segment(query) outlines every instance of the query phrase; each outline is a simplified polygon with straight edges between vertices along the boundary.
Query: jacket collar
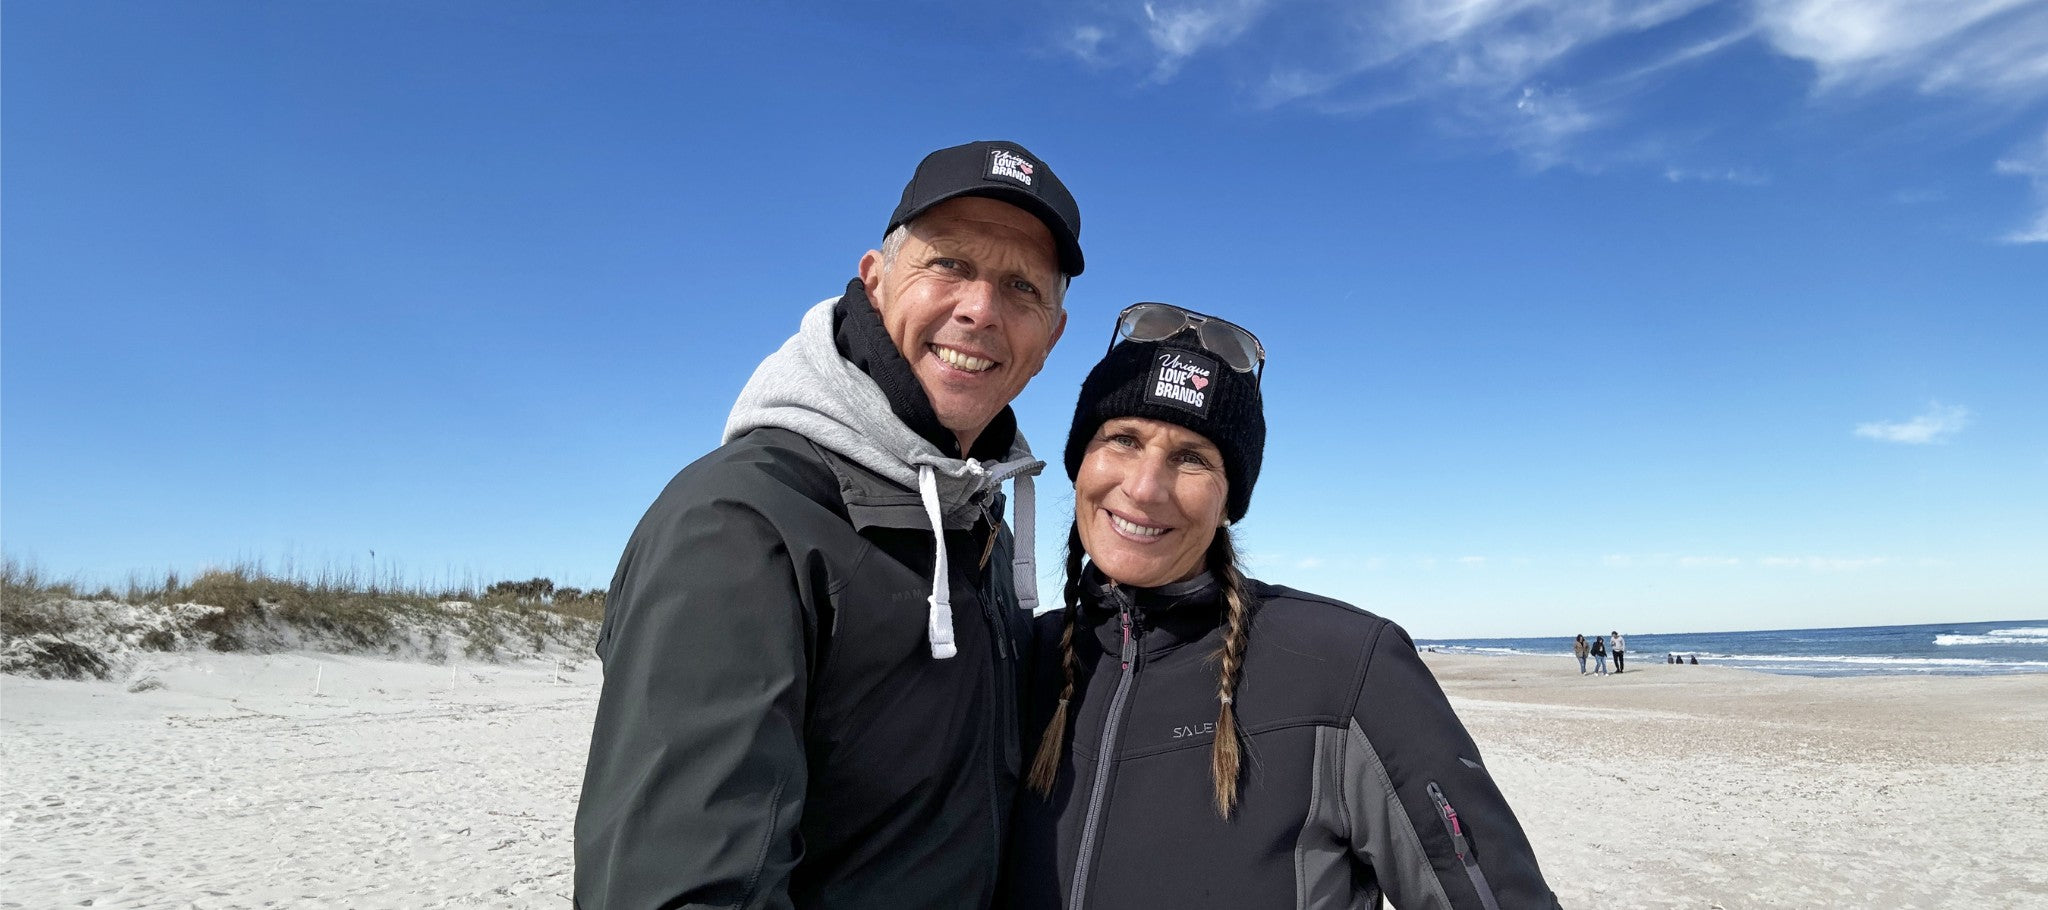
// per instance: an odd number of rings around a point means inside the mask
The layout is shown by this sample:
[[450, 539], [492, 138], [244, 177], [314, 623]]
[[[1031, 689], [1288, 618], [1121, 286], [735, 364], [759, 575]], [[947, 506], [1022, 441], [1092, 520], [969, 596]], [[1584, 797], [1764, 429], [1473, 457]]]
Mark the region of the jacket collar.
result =
[[1119, 615], [1127, 608], [1131, 611], [1134, 634], [1140, 635], [1140, 652], [1158, 654], [1207, 637], [1219, 629], [1223, 611], [1221, 584], [1208, 571], [1182, 582], [1150, 588], [1139, 588], [1112, 583], [1089, 562], [1083, 572], [1081, 620], [1091, 628], [1102, 647], [1112, 655], [1120, 649], [1122, 630]]

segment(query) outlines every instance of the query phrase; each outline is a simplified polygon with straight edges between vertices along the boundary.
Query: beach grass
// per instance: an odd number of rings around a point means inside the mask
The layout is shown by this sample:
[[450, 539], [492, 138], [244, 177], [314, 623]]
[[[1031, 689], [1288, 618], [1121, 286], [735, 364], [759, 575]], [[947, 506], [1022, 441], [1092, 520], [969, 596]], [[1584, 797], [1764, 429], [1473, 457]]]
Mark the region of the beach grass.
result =
[[423, 585], [394, 577], [367, 577], [357, 571], [275, 572], [252, 560], [208, 569], [188, 578], [175, 571], [149, 576], [132, 573], [123, 589], [85, 586], [9, 556], [0, 561], [0, 672], [51, 678], [114, 678], [135, 653], [192, 650], [265, 653], [290, 650], [375, 654], [443, 661], [455, 650], [472, 659], [501, 660], [559, 651], [588, 655], [603, 616], [604, 592], [557, 586], [547, 578], [497, 582], [483, 587]]

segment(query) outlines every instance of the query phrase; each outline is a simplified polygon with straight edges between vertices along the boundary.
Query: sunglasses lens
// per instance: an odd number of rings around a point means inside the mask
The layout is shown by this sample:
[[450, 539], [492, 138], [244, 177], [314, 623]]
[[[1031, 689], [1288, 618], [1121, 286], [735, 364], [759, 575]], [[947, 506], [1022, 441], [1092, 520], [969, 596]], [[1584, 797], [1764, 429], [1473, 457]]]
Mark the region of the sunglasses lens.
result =
[[1199, 330], [1204, 347], [1215, 353], [1234, 369], [1240, 372], [1252, 372], [1260, 359], [1257, 342], [1243, 330], [1235, 326], [1212, 319], [1202, 324]]
[[1122, 336], [1138, 341], [1157, 341], [1167, 339], [1187, 325], [1186, 316], [1179, 311], [1165, 306], [1147, 305], [1133, 306], [1123, 317], [1119, 326]]

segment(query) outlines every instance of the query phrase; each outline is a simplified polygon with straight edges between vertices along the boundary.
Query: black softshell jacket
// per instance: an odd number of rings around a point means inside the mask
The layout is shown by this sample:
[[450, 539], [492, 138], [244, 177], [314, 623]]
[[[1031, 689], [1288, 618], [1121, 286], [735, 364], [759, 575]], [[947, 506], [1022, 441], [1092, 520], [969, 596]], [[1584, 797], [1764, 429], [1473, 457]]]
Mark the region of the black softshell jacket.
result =
[[739, 437], [681, 471], [635, 530], [614, 580], [599, 646], [606, 674], [576, 828], [576, 901], [583, 910], [650, 910], [677, 907], [964, 908], [991, 904], [1020, 769], [1018, 695], [1030, 619], [1013, 607], [1009, 536], [1000, 523], [1002, 497], [993, 494], [973, 528], [946, 531], [957, 656], [934, 660], [925, 634], [935, 546], [917, 495], [787, 430], [763, 427]]
[[[1244, 741], [1241, 806], [1228, 822], [1214, 808], [1210, 768], [1218, 700], [1216, 653], [1222, 639], [1218, 589], [1206, 577], [1152, 591], [1088, 584], [1075, 641], [1080, 668], [1066, 754], [1050, 801], [1028, 790], [1019, 797], [1018, 841], [1007, 871], [1013, 906], [1020, 908], [1352, 908], [1381, 906], [1382, 895], [1404, 910], [1556, 908], [1521, 827], [1488, 774], [1478, 751], [1405, 633], [1391, 622], [1346, 604], [1252, 581], [1257, 598], [1235, 703]], [[1031, 690], [1032, 731], [1042, 730], [1062, 685], [1058, 642], [1064, 610], [1040, 617]]]

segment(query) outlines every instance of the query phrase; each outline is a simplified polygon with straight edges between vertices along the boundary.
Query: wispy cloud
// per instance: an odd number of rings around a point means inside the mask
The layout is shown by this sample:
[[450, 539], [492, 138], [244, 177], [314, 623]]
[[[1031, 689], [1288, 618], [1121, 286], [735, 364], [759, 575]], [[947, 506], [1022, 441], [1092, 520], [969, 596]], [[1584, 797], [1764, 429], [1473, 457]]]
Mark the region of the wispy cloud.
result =
[[1890, 442], [1909, 444], [1930, 444], [1946, 442], [1966, 426], [1970, 418], [1970, 410], [1961, 406], [1948, 406], [1937, 403], [1931, 403], [1927, 412], [1903, 421], [1881, 421], [1859, 424], [1854, 431], [1856, 436]]
[[1091, 66], [1104, 64], [1105, 60], [1103, 56], [1103, 44], [1110, 37], [1110, 33], [1104, 28], [1092, 25], [1083, 25], [1070, 30], [1062, 46], [1066, 51]]
[[1665, 179], [1673, 183], [1690, 182], [1719, 182], [1747, 186], [1761, 186], [1768, 182], [1767, 178], [1754, 169], [1729, 167], [1700, 169], [1669, 166], [1664, 171]]
[[1759, 0], [1754, 5], [1757, 21], [1771, 47], [1786, 56], [1815, 66], [1820, 91], [1867, 89], [1894, 83], [1907, 83], [1924, 92], [2018, 92], [2032, 96], [2048, 86], [2048, 38], [2042, 31], [2044, 9], [2034, 0]]
[[1742, 560], [1734, 557], [1706, 556], [1684, 556], [1679, 558], [1678, 563], [1681, 567], [1694, 568], [1714, 568], [1733, 567], [1741, 565]]
[[[1812, 96], [1817, 103], [1858, 98], [1887, 87], [1964, 100], [2002, 117], [2048, 97], [2048, 2], [2033, 0], [1399, 0], [1360, 5], [1308, 0], [1155, 0], [1108, 13], [1072, 50], [1082, 60], [1100, 61], [1110, 35], [1142, 34], [1142, 43], [1125, 42], [1121, 52], [1153, 81], [1170, 81], [1197, 60], [1211, 59], [1237, 66], [1251, 101], [1354, 116], [1400, 105], [1423, 105], [1452, 132], [1490, 137], [1538, 168], [1649, 160], [1669, 178], [1751, 185], [1767, 181], [1752, 165], [1712, 162], [1670, 166], [1656, 149], [1684, 155], [1683, 144], [1643, 139], [1680, 112], [1653, 91], [1683, 72], [1734, 52], [1760, 49], [1810, 67]], [[2029, 152], [1999, 163], [2000, 171], [2043, 182], [2044, 156]], [[2016, 234], [2017, 242], [2048, 241], [2048, 201], [2039, 222]]]
[[1156, 52], [1153, 77], [1164, 82], [1176, 75], [1185, 60], [1208, 47], [1227, 44], [1235, 40], [1262, 15], [1269, 4], [1263, 0], [1222, 0], [1222, 2], [1198, 2], [1178, 3], [1150, 2], [1143, 4], [1144, 32]]
[[2048, 243], [2048, 129], [2044, 129], [2040, 138], [1995, 163], [1995, 171], [2000, 174], [2021, 177], [2029, 181], [2036, 210], [2032, 223], [2008, 234], [2002, 238], [2007, 244]]
[[1882, 566], [1892, 561], [1885, 557], [1827, 557], [1815, 556], [1789, 557], [1775, 556], [1759, 559], [1760, 565], [1771, 568], [1800, 568], [1812, 571], [1837, 572], [1858, 570]]

